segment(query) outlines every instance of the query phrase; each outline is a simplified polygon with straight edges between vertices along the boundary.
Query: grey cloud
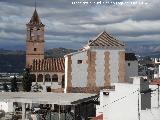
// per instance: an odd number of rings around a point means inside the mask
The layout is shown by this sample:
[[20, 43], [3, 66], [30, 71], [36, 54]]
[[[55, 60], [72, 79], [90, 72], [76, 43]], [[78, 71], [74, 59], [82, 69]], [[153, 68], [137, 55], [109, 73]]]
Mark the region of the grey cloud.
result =
[[[46, 8], [50, 7], [51, 9], [51, 7], [55, 8], [66, 9], [64, 8], [69, 8], [74, 5], [71, 4], [71, 1], [65, 0], [57, 0], [59, 1], [55, 0], [37, 0], [37, 7], [39, 7], [44, 8], [42, 7]], [[27, 6], [34, 7], [35, 5], [35, 0], [1, 0], [0, 2], [4, 2], [10, 4], [21, 6], [22, 5], [23, 6]]]
[[[158, 25], [160, 25], [160, 14], [158, 13], [159, 9], [159, 5], [160, 1], [158, 0], [151, 1], [151, 5], [142, 7], [142, 6], [129, 7], [115, 6], [82, 6], [84, 5], [75, 6], [70, 3], [73, 1], [80, 1], [78, 0], [37, 0], [37, 10], [41, 18], [42, 22], [46, 25], [45, 31], [45, 38], [48, 43], [46, 43], [49, 46], [53, 45], [54, 46], [58, 44], [58, 46], [69, 46], [73, 47], [76, 46], [81, 45], [96, 35], [100, 32], [104, 30], [108, 31], [115, 36], [120, 36], [121, 40], [130, 41], [134, 41], [136, 37], [140, 41], [146, 39], [148, 40], [153, 38], [149, 36], [155, 36], [160, 34], [160, 29], [159, 31]], [[0, 45], [4, 41], [14, 41], [15, 39], [15, 44], [18, 44], [17, 40], [25, 43], [25, 33], [26, 27], [25, 25], [30, 19], [34, 10], [34, 0], [0, 0], [0, 31], [4, 31], [6, 35], [5, 37], [0, 36]], [[153, 39], [157, 41], [158, 37], [155, 37]], [[122, 0], [111, 0], [114, 1], [124, 1]], [[125, 22], [129, 20], [132, 22]], [[146, 36], [145, 38], [141, 36]], [[49, 43], [54, 43], [50, 45]], [[88, 1], [94, 1], [90, 0]], [[136, 24], [133, 23], [136, 22]], [[150, 26], [147, 25], [150, 24]]]

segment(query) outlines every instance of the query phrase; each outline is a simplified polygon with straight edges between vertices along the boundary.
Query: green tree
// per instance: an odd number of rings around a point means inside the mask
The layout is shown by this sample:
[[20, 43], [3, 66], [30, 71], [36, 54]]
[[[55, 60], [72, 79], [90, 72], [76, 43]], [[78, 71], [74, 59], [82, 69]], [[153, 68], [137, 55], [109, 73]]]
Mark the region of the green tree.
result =
[[4, 83], [3, 84], [3, 89], [5, 92], [9, 92], [9, 89], [6, 82]]
[[19, 91], [18, 90], [17, 79], [14, 75], [14, 77], [11, 81], [11, 92]]
[[23, 90], [27, 92], [30, 92], [31, 90], [32, 82], [32, 78], [30, 73], [30, 69], [28, 68], [26, 68], [23, 74], [23, 78], [22, 82]]

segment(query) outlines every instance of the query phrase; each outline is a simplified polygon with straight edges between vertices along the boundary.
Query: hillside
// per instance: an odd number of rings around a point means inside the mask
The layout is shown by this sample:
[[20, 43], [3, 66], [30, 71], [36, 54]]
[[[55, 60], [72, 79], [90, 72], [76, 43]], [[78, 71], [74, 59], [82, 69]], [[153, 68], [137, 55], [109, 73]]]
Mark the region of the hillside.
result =
[[53, 58], [65, 57], [63, 56], [69, 53], [76, 52], [77, 50], [70, 49], [62, 48], [52, 48], [54, 49], [50, 49], [45, 52], [45, 57], [48, 58], [55, 57]]
[[138, 55], [142, 56], [143, 57], [147, 56], [155, 58], [160, 58], [160, 43], [153, 43], [155, 42], [151, 43], [149, 43], [145, 42], [147, 43], [141, 42], [143, 43], [139, 42], [135, 43], [137, 42], [128, 42], [127, 45], [126, 51], [133, 52], [137, 54]]
[[[1, 49], [0, 52], [0, 72], [22, 72], [25, 66], [25, 51], [17, 51], [5, 50]], [[45, 52], [45, 58], [51, 57], [49, 58], [53, 57], [55, 58], [62, 57], [66, 54], [77, 51], [72, 49], [58, 48], [52, 48], [54, 49], [50, 49]]]
[[[25, 51], [16, 51], [0, 49], [0, 72], [22, 72], [25, 66]], [[147, 56], [160, 58], [160, 49], [159, 45], [146, 45], [140, 46], [131, 44], [133, 45], [129, 47], [129, 50], [127, 47], [126, 51], [133, 52], [134, 52], [138, 55], [143, 56], [141, 57]], [[46, 50], [45, 54], [45, 58], [55, 58], [64, 57], [64, 55], [65, 55], [72, 52], [76, 52], [77, 50], [62, 48], [51, 48], [53, 49]]]
[[7, 72], [11, 73], [12, 72], [17, 72], [15, 73], [19, 72], [22, 72], [24, 68], [25, 64], [25, 54], [20, 54], [16, 53], [18, 54], [0, 54], [0, 72]]

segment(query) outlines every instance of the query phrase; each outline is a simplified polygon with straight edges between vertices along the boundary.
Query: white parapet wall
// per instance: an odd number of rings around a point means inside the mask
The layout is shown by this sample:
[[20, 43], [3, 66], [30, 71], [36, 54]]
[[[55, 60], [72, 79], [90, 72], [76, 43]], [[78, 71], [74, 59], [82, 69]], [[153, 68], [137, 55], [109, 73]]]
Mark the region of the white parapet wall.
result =
[[4, 110], [6, 112], [13, 112], [14, 108], [13, 110], [13, 102], [6, 102], [0, 101], [0, 110]]
[[[86, 87], [87, 83], [87, 72], [88, 74], [87, 69], [88, 65], [86, 61], [87, 61], [87, 53], [86, 51], [84, 52], [79, 52], [78, 54], [74, 54], [72, 57], [72, 65], [71, 63], [72, 71], [71, 75], [72, 77], [72, 86], [75, 87]], [[78, 60], [80, 60], [83, 62], [80, 64], [78, 64]]]

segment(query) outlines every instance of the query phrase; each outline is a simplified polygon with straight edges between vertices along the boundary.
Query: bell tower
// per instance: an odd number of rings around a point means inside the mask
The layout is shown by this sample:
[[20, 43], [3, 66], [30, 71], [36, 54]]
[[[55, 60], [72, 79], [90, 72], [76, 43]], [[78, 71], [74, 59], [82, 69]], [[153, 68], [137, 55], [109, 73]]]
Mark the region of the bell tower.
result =
[[31, 19], [28, 24], [26, 24], [27, 31], [26, 44], [26, 67], [30, 67], [32, 64], [34, 59], [44, 59], [44, 29], [45, 25], [43, 24], [42, 23], [38, 15], [36, 8], [35, 9], [33, 15]]

